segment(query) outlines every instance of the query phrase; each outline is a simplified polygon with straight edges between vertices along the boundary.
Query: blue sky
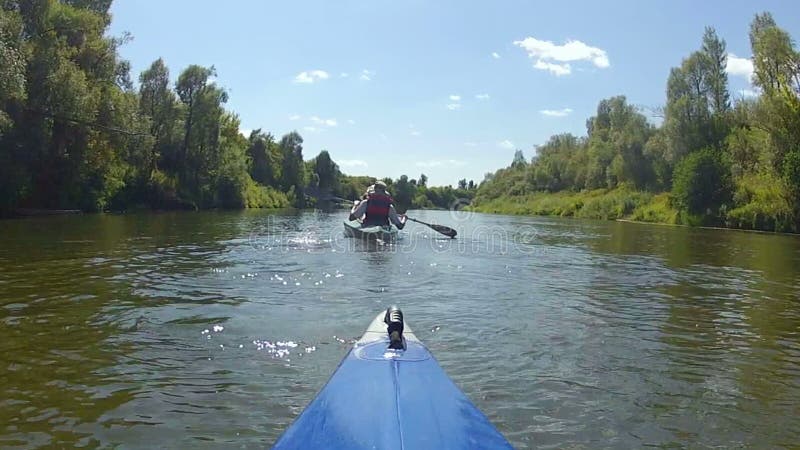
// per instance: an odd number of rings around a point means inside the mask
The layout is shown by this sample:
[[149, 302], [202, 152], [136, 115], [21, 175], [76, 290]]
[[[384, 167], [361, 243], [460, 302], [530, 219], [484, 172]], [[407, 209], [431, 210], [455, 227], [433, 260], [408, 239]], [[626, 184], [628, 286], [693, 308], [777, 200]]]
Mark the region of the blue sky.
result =
[[116, 0], [112, 7], [113, 20], [110, 34], [132, 33], [134, 40], [121, 48], [122, 57], [131, 60], [134, 78], [160, 56], [168, 63], [173, 81], [188, 64], [214, 65], [218, 73], [217, 83], [230, 93], [228, 108], [239, 114], [244, 130], [261, 128], [278, 136], [295, 129], [303, 135], [306, 160], [326, 148], [346, 173], [394, 177], [428, 175], [431, 185], [454, 184], [461, 178], [482, 180], [485, 173], [509, 165], [516, 148], [533, 157], [534, 146], [561, 132], [585, 135], [585, 123], [601, 99], [624, 93], [633, 104], [649, 107], [662, 106], [668, 70], [699, 47], [705, 25], [714, 26], [734, 57], [729, 65], [732, 94], [752, 89], [747, 78], [749, 52], [748, 27], [755, 13], [770, 10], [777, 22], [795, 38], [800, 38], [800, 1], [584, 1], [546, 1], [300, 0], [294, 1]]

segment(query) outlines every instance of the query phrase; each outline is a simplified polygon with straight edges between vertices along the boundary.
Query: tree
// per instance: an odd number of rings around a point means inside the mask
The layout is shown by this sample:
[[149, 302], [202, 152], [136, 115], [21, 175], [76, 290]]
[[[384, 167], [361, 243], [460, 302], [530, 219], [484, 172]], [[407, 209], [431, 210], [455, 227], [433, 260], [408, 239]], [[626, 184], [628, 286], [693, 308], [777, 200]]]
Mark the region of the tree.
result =
[[279, 151], [272, 135], [268, 133], [264, 133], [260, 128], [251, 132], [248, 142], [247, 155], [249, 159], [249, 172], [253, 180], [265, 186], [277, 186], [280, 178], [280, 167], [275, 167], [280, 165], [280, 160], [275, 157]]
[[415, 194], [415, 186], [411, 185], [407, 176], [403, 174], [394, 184], [392, 188], [393, 189], [392, 193], [397, 206], [400, 211], [405, 211], [410, 207]]
[[730, 188], [729, 170], [725, 165], [717, 152], [711, 149], [704, 149], [693, 153], [680, 162], [676, 168], [673, 180], [673, 194], [679, 208], [691, 214], [716, 217], [720, 206], [730, 201], [731, 186]]
[[202, 96], [207, 84], [209, 77], [215, 75], [214, 68], [207, 68], [196, 65], [191, 65], [181, 73], [176, 83], [176, 90], [179, 98], [186, 108], [186, 117], [184, 123], [184, 138], [178, 163], [180, 165], [186, 164], [187, 159], [191, 143], [190, 141], [196, 120], [197, 108], [198, 99]]
[[427, 186], [428, 178], [425, 174], [421, 174], [417, 182], [417, 185], [420, 187], [425, 187]]
[[462, 179], [458, 181], [458, 189], [462, 189], [462, 190], [467, 188], [467, 181], [466, 179]]
[[305, 197], [301, 194], [305, 183], [305, 177], [302, 150], [303, 139], [295, 130], [283, 136], [278, 145], [282, 159], [281, 189], [285, 191], [294, 193], [295, 197], [294, 201], [296, 206], [303, 206]]
[[326, 150], [322, 150], [319, 154], [313, 161], [313, 172], [318, 176], [318, 187], [321, 192], [332, 192], [339, 189], [339, 180], [341, 176], [341, 173], [338, 166], [331, 158], [329, 154]]
[[146, 163], [147, 168], [146, 173], [148, 177], [154, 169], [158, 169], [158, 161], [162, 156], [166, 158], [167, 165], [174, 170], [180, 167], [176, 159], [177, 155], [171, 141], [172, 134], [177, 123], [177, 109], [175, 93], [169, 88], [169, 70], [160, 57], [146, 70], [142, 72], [139, 78], [140, 85], [139, 98], [140, 113], [150, 119], [150, 133], [154, 138], [154, 143]]
[[726, 113], [730, 108], [730, 99], [728, 89], [728, 79], [726, 70], [727, 60], [726, 43], [718, 37], [713, 27], [706, 27], [703, 39], [702, 51], [705, 57], [707, 66], [707, 72], [704, 80], [707, 87], [707, 93], [711, 109], [714, 114], [719, 114]]
[[25, 99], [25, 89], [26, 85], [25, 72], [25, 62], [21, 47], [22, 43], [19, 39], [22, 29], [21, 17], [13, 11], [6, 11], [0, 8], [0, 139], [4, 131], [10, 129], [14, 121], [7, 111], [17, 103]]
[[516, 150], [514, 156], [512, 163], [512, 167], [519, 167], [527, 165], [527, 162], [523, 153], [522, 150]]
[[800, 57], [793, 47], [792, 40], [788, 33], [778, 27], [770, 13], [756, 14], [751, 26], [750, 35], [751, 47], [753, 54], [755, 84], [768, 93], [779, 90], [783, 87], [792, 87], [796, 92], [800, 92]]
[[[652, 169], [645, 155], [645, 145], [653, 133], [653, 128], [636, 108], [629, 104], [624, 96], [618, 96], [600, 101], [597, 110], [597, 115], [587, 120], [588, 148], [588, 167], [586, 177], [586, 185], [591, 188], [604, 187], [612, 188], [621, 183], [628, 183], [640, 189], [644, 189], [652, 178]], [[580, 180], [581, 174], [576, 172], [571, 180], [566, 180], [574, 184]], [[575, 137], [566, 143], [572, 148], [576, 148]], [[575, 154], [576, 150], [570, 150], [571, 155]]]
[[26, 78], [25, 73], [26, 65], [22, 49], [23, 43], [20, 38], [22, 31], [22, 19], [17, 11], [7, 10], [0, 8], [0, 217], [6, 211], [12, 209], [22, 195], [28, 183], [29, 177], [22, 149], [15, 145], [11, 137], [6, 136], [7, 132], [12, 131], [19, 117], [18, 113], [26, 99]]
[[215, 204], [215, 198], [214, 185], [216, 184], [222, 157], [221, 138], [223, 118], [226, 113], [223, 105], [227, 100], [227, 93], [212, 83], [205, 85], [195, 98], [193, 106], [194, 111], [193, 118], [195, 125], [190, 134], [189, 144], [185, 161], [185, 175], [184, 184], [191, 196], [203, 206], [210, 206]]

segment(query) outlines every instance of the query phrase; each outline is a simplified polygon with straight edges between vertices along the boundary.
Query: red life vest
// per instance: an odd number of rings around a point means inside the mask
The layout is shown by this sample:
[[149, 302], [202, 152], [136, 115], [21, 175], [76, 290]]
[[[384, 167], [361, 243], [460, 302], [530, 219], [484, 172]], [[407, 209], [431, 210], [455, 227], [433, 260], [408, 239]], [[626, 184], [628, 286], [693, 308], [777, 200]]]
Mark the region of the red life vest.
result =
[[389, 217], [390, 207], [394, 199], [384, 193], [374, 192], [369, 194], [367, 200], [367, 209], [365, 215], [364, 226], [373, 226], [378, 225], [382, 226], [389, 225]]

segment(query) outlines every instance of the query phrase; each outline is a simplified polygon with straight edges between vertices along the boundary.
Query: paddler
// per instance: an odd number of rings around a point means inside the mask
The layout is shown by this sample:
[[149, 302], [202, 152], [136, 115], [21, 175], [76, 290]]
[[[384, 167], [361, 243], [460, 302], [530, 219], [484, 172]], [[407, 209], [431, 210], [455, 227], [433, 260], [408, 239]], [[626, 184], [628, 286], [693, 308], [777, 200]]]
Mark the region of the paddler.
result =
[[379, 226], [389, 226], [390, 222], [395, 225], [398, 229], [403, 229], [407, 218], [403, 215], [399, 215], [394, 207], [392, 198], [388, 193], [386, 184], [382, 181], [376, 181], [368, 190], [363, 201], [358, 202], [353, 206], [348, 220], [357, 220], [363, 217], [362, 223], [362, 227]]

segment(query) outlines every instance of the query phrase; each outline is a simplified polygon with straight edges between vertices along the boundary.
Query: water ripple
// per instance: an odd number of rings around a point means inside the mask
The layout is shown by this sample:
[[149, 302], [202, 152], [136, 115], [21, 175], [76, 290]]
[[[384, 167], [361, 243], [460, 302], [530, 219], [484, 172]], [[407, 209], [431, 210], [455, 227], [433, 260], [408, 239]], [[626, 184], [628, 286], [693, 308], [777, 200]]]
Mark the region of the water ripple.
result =
[[442, 239], [423, 226], [408, 225], [401, 240], [391, 245], [362, 244], [342, 236], [341, 215], [206, 212], [0, 222], [0, 380], [0, 447], [116, 447], [267, 447], [314, 396], [377, 310], [395, 302], [403, 307], [412, 326], [452, 378], [518, 448], [786, 447], [800, 441], [794, 419], [800, 396], [800, 255], [796, 238], [600, 222], [476, 215], [460, 222], [443, 212], [418, 212], [417, 219], [456, 226], [460, 239]]

